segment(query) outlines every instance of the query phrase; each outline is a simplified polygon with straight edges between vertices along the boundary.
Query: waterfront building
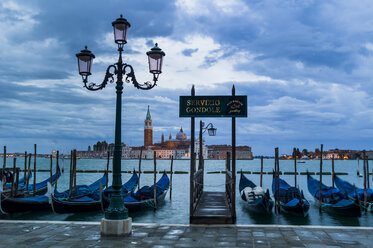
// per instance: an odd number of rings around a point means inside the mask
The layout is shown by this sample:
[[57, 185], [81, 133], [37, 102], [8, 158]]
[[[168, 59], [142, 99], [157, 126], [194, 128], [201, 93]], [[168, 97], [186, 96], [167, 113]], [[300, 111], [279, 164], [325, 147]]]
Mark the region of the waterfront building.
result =
[[[232, 153], [232, 146], [230, 145], [209, 145], [211, 146], [207, 146], [208, 152], [208, 158], [211, 159], [226, 159], [227, 155], [227, 151], [228, 152]], [[252, 150], [251, 152], [251, 147], [247, 146], [236, 146], [236, 158], [237, 160], [244, 159], [253, 159]]]

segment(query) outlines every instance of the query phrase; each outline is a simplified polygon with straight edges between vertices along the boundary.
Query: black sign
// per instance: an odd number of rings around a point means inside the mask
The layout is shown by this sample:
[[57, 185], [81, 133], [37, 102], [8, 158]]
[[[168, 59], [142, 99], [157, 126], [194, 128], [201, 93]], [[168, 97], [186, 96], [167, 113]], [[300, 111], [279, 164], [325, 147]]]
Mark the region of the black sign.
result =
[[180, 96], [179, 105], [179, 117], [247, 117], [247, 96]]

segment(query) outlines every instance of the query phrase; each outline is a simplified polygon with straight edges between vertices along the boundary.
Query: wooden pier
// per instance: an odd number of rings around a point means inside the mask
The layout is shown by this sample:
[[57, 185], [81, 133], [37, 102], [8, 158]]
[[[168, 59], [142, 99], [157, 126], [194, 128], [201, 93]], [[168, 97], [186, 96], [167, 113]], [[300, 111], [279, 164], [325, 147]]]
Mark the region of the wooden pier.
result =
[[200, 200], [194, 213], [190, 218], [190, 223], [193, 224], [234, 224], [235, 222], [232, 216], [232, 212], [230, 209], [225, 192], [203, 192]]

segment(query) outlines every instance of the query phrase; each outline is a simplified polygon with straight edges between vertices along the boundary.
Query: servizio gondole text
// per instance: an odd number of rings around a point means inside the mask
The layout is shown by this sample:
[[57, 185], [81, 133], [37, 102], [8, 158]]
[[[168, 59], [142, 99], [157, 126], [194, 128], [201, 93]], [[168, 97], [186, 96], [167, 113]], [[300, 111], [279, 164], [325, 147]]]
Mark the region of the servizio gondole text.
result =
[[186, 113], [213, 113], [217, 114], [220, 113], [221, 109], [221, 101], [218, 99], [213, 100], [209, 99], [210, 100], [205, 99], [203, 100], [187, 100], [186, 105]]

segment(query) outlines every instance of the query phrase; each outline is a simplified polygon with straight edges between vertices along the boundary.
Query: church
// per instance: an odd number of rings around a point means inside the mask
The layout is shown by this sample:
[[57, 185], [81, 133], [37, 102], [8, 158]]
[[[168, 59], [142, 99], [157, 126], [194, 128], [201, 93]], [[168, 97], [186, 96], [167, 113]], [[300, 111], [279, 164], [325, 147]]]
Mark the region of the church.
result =
[[[170, 132], [168, 139], [165, 139], [165, 135], [162, 133], [160, 142], [156, 143], [153, 140], [153, 124], [150, 112], [150, 106], [148, 106], [146, 117], [144, 121], [144, 145], [141, 147], [132, 147], [132, 149], [130, 157], [134, 158], [139, 157], [141, 152], [141, 157], [147, 159], [152, 159], [155, 151], [157, 158], [165, 159], [169, 159], [172, 155], [176, 159], [190, 159], [190, 140], [184, 132], [181, 126], [179, 131], [176, 135], [174, 140]], [[204, 157], [207, 158], [207, 149], [205, 146], [203, 149], [204, 153]], [[199, 141], [196, 139], [196, 151], [197, 155], [199, 146], [197, 145]]]

